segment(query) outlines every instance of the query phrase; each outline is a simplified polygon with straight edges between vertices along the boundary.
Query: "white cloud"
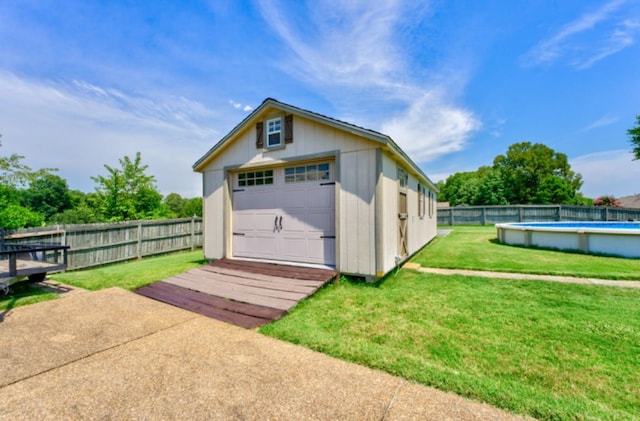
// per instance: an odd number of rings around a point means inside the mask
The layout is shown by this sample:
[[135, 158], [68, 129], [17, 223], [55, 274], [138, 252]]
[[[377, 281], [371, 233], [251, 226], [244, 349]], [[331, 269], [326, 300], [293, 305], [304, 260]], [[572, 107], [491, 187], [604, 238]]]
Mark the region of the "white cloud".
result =
[[632, 153], [628, 150], [611, 150], [607, 151], [585, 155], [570, 159], [570, 164], [573, 170], [582, 175], [584, 183], [581, 190], [585, 196], [594, 198], [603, 195], [613, 195], [617, 198], [640, 193], [640, 161], [634, 161]]
[[619, 119], [618, 117], [614, 117], [609, 115], [606, 115], [588, 125], [581, 130], [583, 132], [592, 130], [598, 128], [607, 126], [616, 123]]
[[[597, 62], [634, 44], [634, 37], [639, 31], [640, 26], [637, 19], [619, 18], [616, 14], [625, 4], [630, 3], [626, 0], [610, 0], [595, 11], [584, 14], [575, 20], [567, 24], [551, 37], [542, 41], [523, 56], [523, 64], [533, 66], [551, 64], [563, 59], [571, 66], [580, 70], [590, 67]], [[594, 33], [595, 26], [604, 27], [600, 30], [610, 35], [604, 36]], [[624, 16], [631, 14], [637, 14], [636, 10], [625, 10]]]
[[150, 98], [129, 95], [118, 91], [93, 85], [84, 81], [76, 81], [68, 84], [21, 79], [9, 73], [0, 73], [0, 131], [3, 135], [2, 155], [16, 153], [25, 156], [25, 163], [33, 168], [54, 167], [61, 169], [59, 174], [69, 182], [70, 188], [92, 191], [95, 184], [89, 177], [105, 173], [104, 164], [117, 166], [119, 158], [141, 152], [144, 163], [149, 165], [149, 173], [156, 177], [159, 189], [164, 193], [174, 192], [193, 197], [201, 194], [201, 179], [192, 172], [191, 165], [216, 141], [217, 133], [209, 126], [216, 113], [197, 103], [180, 97], [166, 98]]
[[480, 127], [480, 123], [472, 112], [455, 104], [455, 94], [466, 81], [465, 69], [448, 70], [447, 84], [412, 80], [407, 50], [397, 37], [405, 25], [423, 13], [424, 3], [416, 6], [411, 2], [387, 0], [377, 2], [363, 1], [341, 2], [310, 2], [306, 19], [297, 19], [283, 12], [290, 9], [277, 2], [265, 1], [260, 3], [263, 17], [289, 48], [293, 55], [282, 63], [282, 69], [295, 77], [320, 86], [324, 94], [335, 102], [349, 104], [347, 114], [359, 120], [372, 121], [375, 126], [369, 127], [389, 135], [418, 163], [434, 159], [443, 154], [463, 149], [469, 135]]
[[252, 110], [254, 108], [248, 105], [244, 105], [233, 100], [228, 100], [229, 104], [233, 106], [236, 109], [241, 109], [246, 112], [248, 112]]
[[417, 162], [421, 163], [430, 161], [444, 154], [458, 151], [462, 149], [469, 134], [479, 129], [481, 124], [469, 111], [447, 104], [439, 94], [430, 92], [413, 102], [407, 112], [384, 123], [381, 130], [395, 139], [399, 146]]
[[[260, 6], [265, 20], [282, 39], [294, 54], [293, 62], [297, 76], [315, 83], [363, 86], [376, 85], [383, 88], [394, 84], [389, 76], [403, 66], [404, 61], [399, 49], [393, 42], [393, 32], [403, 11], [401, 2], [392, 0], [382, 0], [374, 3], [367, 1], [335, 2], [308, 2], [309, 11], [304, 20], [304, 27], [294, 27], [293, 19], [286, 12], [289, 8], [277, 1], [261, 1]], [[286, 71], [292, 71], [291, 63], [287, 63], [282, 66]]]

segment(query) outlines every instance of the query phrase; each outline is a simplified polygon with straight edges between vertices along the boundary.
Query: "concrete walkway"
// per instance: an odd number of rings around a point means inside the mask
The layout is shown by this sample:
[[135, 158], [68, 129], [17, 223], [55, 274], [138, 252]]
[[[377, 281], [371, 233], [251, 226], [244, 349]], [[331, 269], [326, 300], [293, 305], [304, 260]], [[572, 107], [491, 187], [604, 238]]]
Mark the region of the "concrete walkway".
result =
[[635, 288], [640, 288], [640, 281], [607, 280], [594, 278], [581, 278], [565, 276], [541, 275], [514, 273], [484, 271], [457, 269], [447, 269], [427, 267], [423, 267], [417, 263], [409, 262], [402, 266], [405, 268], [415, 270], [426, 273], [449, 275], [460, 275], [506, 279], [529, 280], [533, 280], [568, 283], [579, 284], [587, 284], [607, 286]]
[[118, 288], [89, 292], [11, 310], [0, 324], [0, 396], [3, 403], [0, 420], [31, 419], [303, 419], [354, 419], [363, 420], [404, 419], [509, 420], [518, 418], [495, 408], [430, 388], [414, 384], [393, 376], [340, 360], [152, 300]]

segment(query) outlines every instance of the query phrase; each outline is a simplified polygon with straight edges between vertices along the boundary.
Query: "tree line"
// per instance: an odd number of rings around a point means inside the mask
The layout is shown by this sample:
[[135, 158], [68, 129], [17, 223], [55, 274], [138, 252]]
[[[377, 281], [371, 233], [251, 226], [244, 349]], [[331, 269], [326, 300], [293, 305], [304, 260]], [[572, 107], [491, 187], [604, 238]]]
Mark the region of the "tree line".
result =
[[133, 159], [127, 156], [119, 160], [119, 167], [114, 167], [104, 164], [107, 174], [91, 177], [96, 184], [95, 191], [88, 193], [70, 189], [66, 180], [56, 174], [57, 168], [48, 168], [33, 170], [23, 163], [24, 156], [13, 154], [9, 156], [0, 156], [0, 228], [12, 229], [60, 224], [82, 224], [147, 219], [161, 219], [202, 216], [202, 198], [183, 198], [177, 193], [171, 193], [164, 197], [158, 190], [154, 176], [148, 174], [148, 166], [143, 164], [139, 151]]
[[[556, 151], [541, 143], [523, 142], [512, 144], [505, 153], [495, 157], [491, 166], [483, 166], [474, 171], [456, 173], [437, 183], [440, 193], [437, 200], [447, 202], [452, 206], [530, 204], [557, 204], [607, 206], [620, 206], [619, 201], [610, 195], [604, 195], [593, 199], [586, 197], [579, 191], [582, 185], [582, 176], [571, 169], [566, 155]], [[640, 159], [640, 115], [636, 115], [636, 125], [627, 131], [635, 160]]]

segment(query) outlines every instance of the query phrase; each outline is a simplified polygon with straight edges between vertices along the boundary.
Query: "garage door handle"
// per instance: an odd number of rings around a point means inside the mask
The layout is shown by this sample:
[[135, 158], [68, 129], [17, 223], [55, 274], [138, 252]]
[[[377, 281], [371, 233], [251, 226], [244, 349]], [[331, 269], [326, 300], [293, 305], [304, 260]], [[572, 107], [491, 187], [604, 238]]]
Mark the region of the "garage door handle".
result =
[[280, 216], [279, 221], [279, 231], [283, 230], [282, 229], [282, 216]]

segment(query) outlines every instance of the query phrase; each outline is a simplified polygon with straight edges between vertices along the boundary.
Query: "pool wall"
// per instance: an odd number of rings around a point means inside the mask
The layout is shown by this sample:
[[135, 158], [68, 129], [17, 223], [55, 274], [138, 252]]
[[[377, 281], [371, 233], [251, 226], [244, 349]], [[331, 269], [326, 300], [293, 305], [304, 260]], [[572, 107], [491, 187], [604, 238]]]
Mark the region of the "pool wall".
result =
[[496, 224], [498, 240], [504, 244], [554, 249], [579, 251], [589, 254], [599, 254], [612, 255], [631, 258], [640, 258], [640, 228], [629, 228], [629, 224], [621, 223], [617, 226], [613, 223], [606, 224], [607, 228], [598, 228], [598, 224], [566, 224], [561, 223], [548, 223], [538, 224], [532, 223], [522, 224], [512, 223]]

